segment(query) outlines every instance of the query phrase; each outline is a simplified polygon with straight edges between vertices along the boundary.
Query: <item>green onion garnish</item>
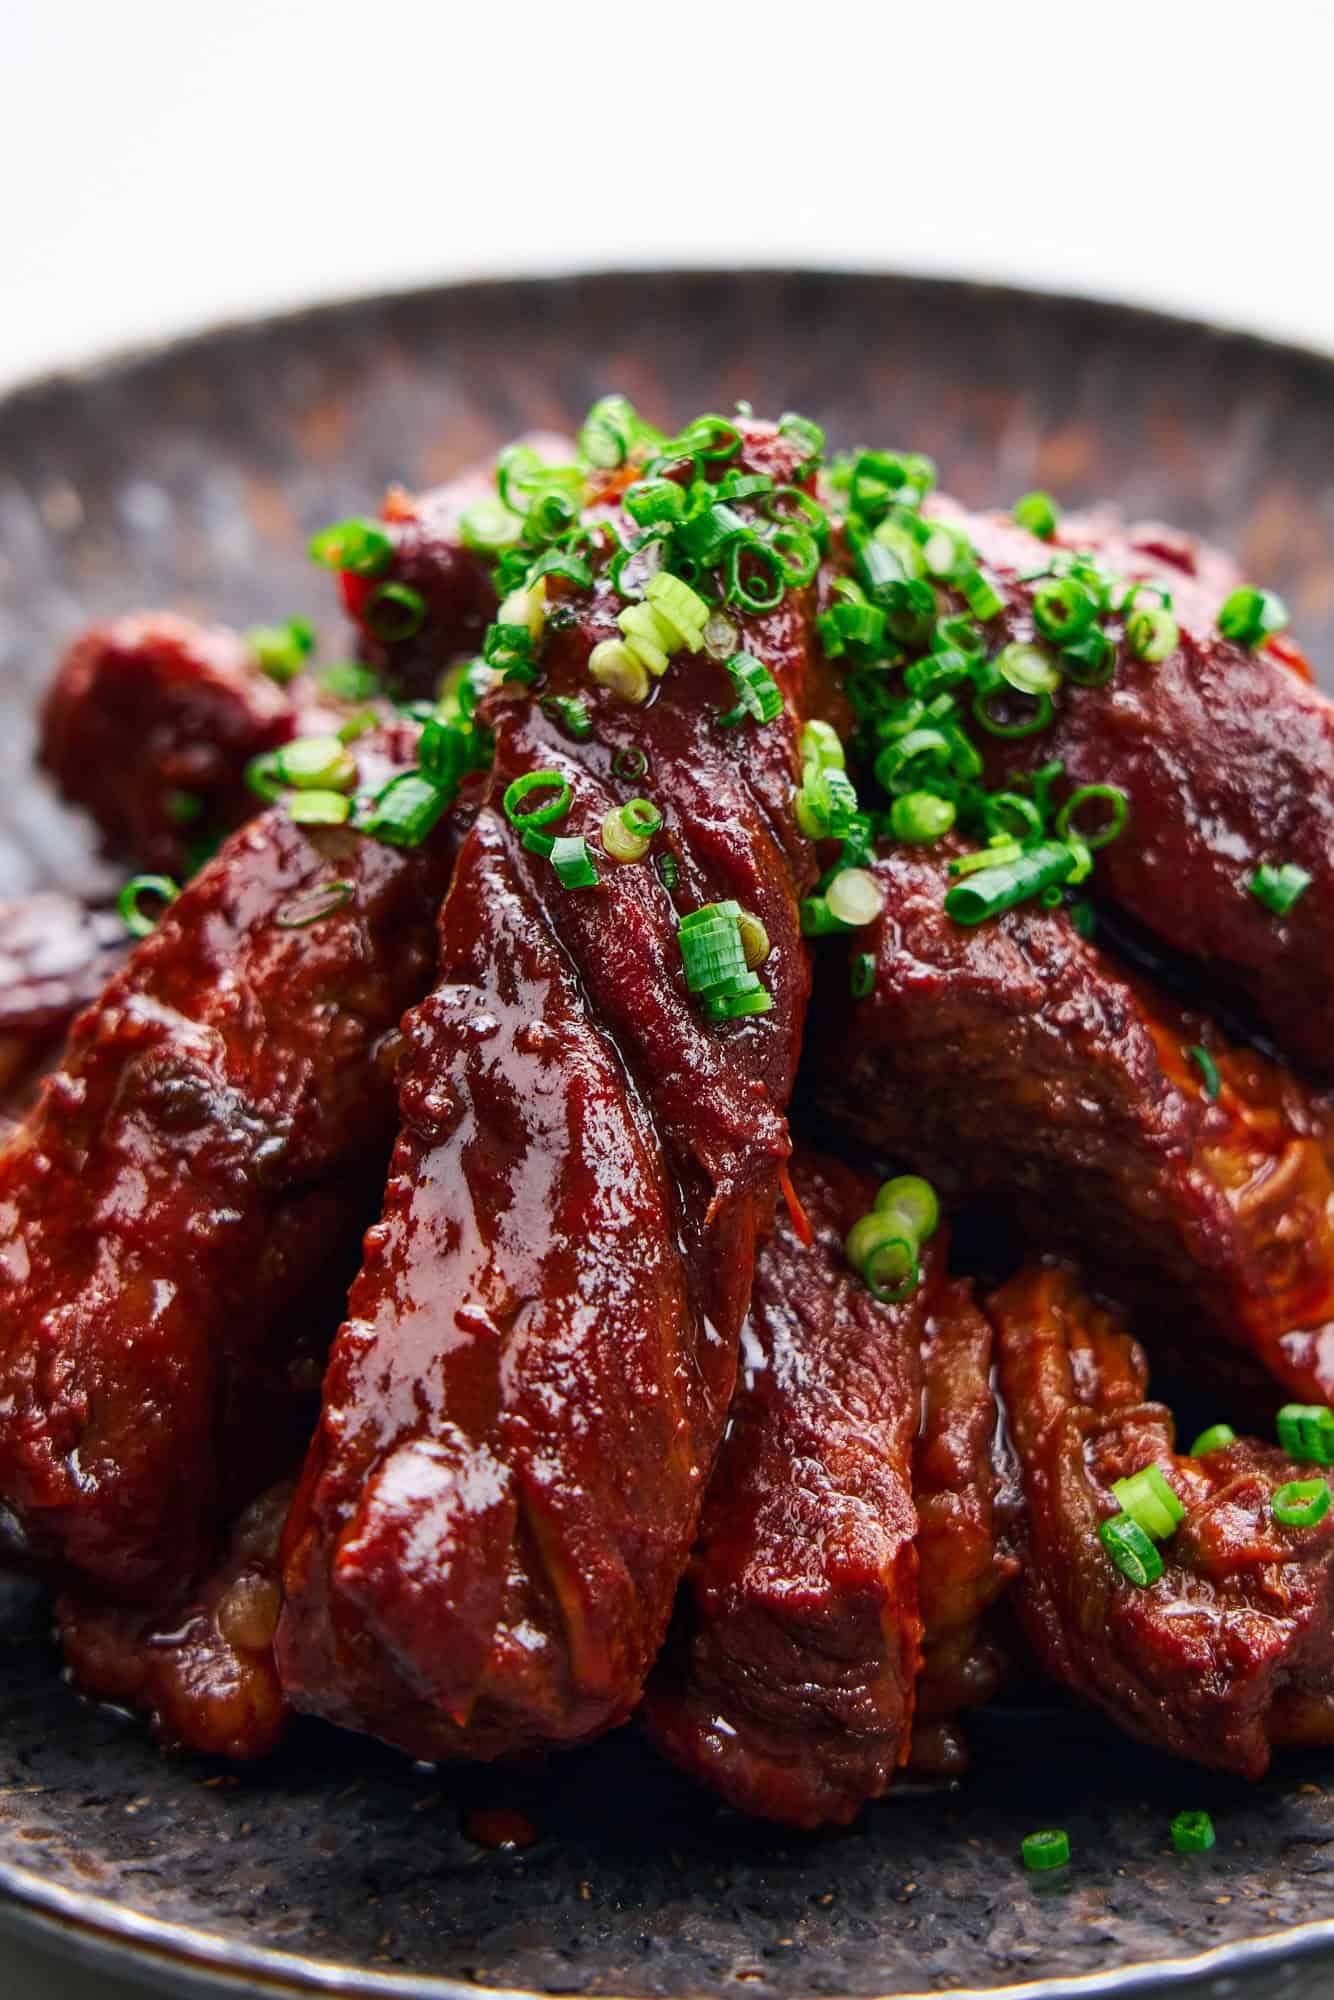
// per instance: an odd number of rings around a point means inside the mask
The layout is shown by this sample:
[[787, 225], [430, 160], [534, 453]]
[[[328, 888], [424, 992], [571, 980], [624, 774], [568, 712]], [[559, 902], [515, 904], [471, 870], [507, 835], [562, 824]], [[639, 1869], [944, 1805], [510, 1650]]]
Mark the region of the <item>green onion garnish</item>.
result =
[[1019, 497], [1012, 509], [1012, 518], [1017, 524], [1041, 540], [1052, 540], [1060, 523], [1059, 507], [1046, 491], [1036, 490]]
[[1276, 1418], [1276, 1433], [1281, 1447], [1291, 1459], [1325, 1465], [1334, 1465], [1334, 1412], [1327, 1406], [1306, 1406], [1290, 1403], [1280, 1408]]
[[1190, 1447], [1190, 1456], [1195, 1457], [1204, 1457], [1215, 1451], [1224, 1449], [1236, 1441], [1237, 1435], [1230, 1425], [1219, 1423], [1209, 1427], [1198, 1435]]
[[880, 1302], [899, 1302], [914, 1293], [920, 1281], [920, 1249], [938, 1226], [940, 1218], [939, 1200], [930, 1184], [918, 1176], [898, 1176], [879, 1187], [872, 1211], [855, 1221], [843, 1245], [848, 1262], [861, 1276]]
[[1134, 1585], [1144, 1588], [1156, 1581], [1163, 1573], [1163, 1561], [1153, 1542], [1136, 1521], [1127, 1515], [1120, 1515], [1099, 1524], [1098, 1534], [1104, 1548], [1119, 1571]]
[[991, 663], [993, 670], [1007, 685], [1024, 694], [1036, 695], [1053, 693], [1060, 686], [1061, 678], [1060, 670], [1044, 651], [1036, 646], [1015, 642], [1004, 647]]
[[635, 798], [623, 806], [611, 808], [604, 817], [601, 827], [602, 845], [609, 856], [618, 862], [631, 863], [641, 860], [647, 852], [653, 837], [661, 828], [663, 821], [661, 812], [646, 798]]
[[1046, 1829], [1028, 1835], [1023, 1840], [1021, 1850], [1024, 1867], [1031, 1872], [1045, 1872], [1067, 1865], [1070, 1858], [1070, 1847], [1068, 1835], [1063, 1829]]
[[922, 843], [937, 840], [955, 824], [956, 808], [953, 802], [936, 794], [920, 790], [907, 793], [895, 799], [890, 812], [891, 829], [895, 837], [905, 842]]
[[771, 673], [761, 662], [748, 653], [738, 652], [723, 663], [732, 681], [737, 700], [735, 706], [719, 717], [720, 727], [731, 727], [749, 717], [760, 726], [772, 722], [782, 711], [783, 703], [781, 693]]
[[312, 736], [294, 739], [273, 754], [273, 773], [279, 784], [297, 790], [348, 790], [356, 784], [357, 766], [338, 736]]
[[581, 698], [556, 695], [546, 695], [541, 702], [542, 711], [552, 720], [560, 724], [575, 741], [586, 741], [593, 735], [593, 722], [586, 703]]
[[287, 805], [288, 814], [294, 823], [312, 825], [337, 825], [347, 822], [351, 811], [351, 803], [345, 794], [332, 790], [310, 789], [294, 793]]
[[688, 990], [703, 1001], [710, 1020], [720, 1021], [768, 1011], [773, 1000], [747, 963], [746, 943], [743, 936], [740, 907], [734, 901], [703, 906], [680, 920], [678, 938]]
[[385, 643], [397, 643], [414, 637], [425, 625], [427, 614], [426, 600], [420, 592], [408, 585], [391, 582], [379, 587], [370, 598], [363, 614], [363, 621], [374, 636]]
[[1134, 611], [1127, 620], [1126, 635], [1131, 649], [1138, 658], [1150, 664], [1159, 664], [1168, 658], [1180, 643], [1179, 625], [1170, 610], [1163, 608], [1151, 609], [1147, 608]]
[[245, 639], [263, 672], [280, 684], [287, 684], [300, 673], [315, 644], [315, 631], [311, 622], [298, 616], [281, 625], [250, 627], [245, 634]]
[[483, 555], [495, 556], [512, 547], [522, 538], [524, 527], [522, 518], [505, 505], [497, 496], [485, 495], [463, 509], [459, 518], [459, 536], [465, 547]]
[[1092, 625], [1098, 610], [1097, 601], [1085, 585], [1072, 576], [1046, 578], [1038, 583], [1033, 593], [1032, 608], [1034, 623], [1042, 636], [1059, 645], [1075, 640]]
[[450, 793], [419, 771], [408, 771], [393, 777], [376, 797], [360, 824], [361, 830], [391, 845], [409, 847], [420, 846], [433, 830], [450, 803]]
[[178, 885], [168, 876], [143, 874], [135, 876], [125, 883], [118, 896], [118, 912], [129, 934], [138, 940], [152, 934], [158, 919], [148, 917], [140, 907], [141, 898], [148, 896], [159, 898], [165, 907], [175, 900], [180, 893]]
[[370, 701], [382, 693], [380, 679], [372, 670], [355, 661], [333, 663], [321, 671], [318, 678], [322, 690], [338, 701], [356, 703]]
[[[508, 786], [503, 796], [503, 808], [511, 823], [521, 831], [542, 828], [558, 822], [568, 811], [573, 799], [573, 789], [558, 770], [541, 769], [523, 774]], [[542, 793], [555, 793], [543, 803], [523, 809], [525, 800]]]
[[1176, 1815], [1171, 1824], [1171, 1837], [1174, 1850], [1178, 1853], [1205, 1852], [1214, 1847], [1216, 1840], [1215, 1830], [1209, 1814], [1201, 1810], [1187, 1810]]
[[1323, 1479], [1315, 1478], [1310, 1480], [1289, 1482], [1278, 1488], [1272, 1496], [1272, 1509], [1275, 1520], [1285, 1526], [1305, 1527], [1316, 1524], [1328, 1513], [1331, 1503], [1331, 1493], [1328, 1483]]
[[862, 999], [868, 997], [874, 988], [876, 964], [874, 954], [867, 952], [862, 952], [855, 957], [852, 963], [849, 978], [850, 991], [854, 999]]
[[1154, 1540], [1169, 1539], [1186, 1513], [1184, 1507], [1157, 1466], [1150, 1466], [1133, 1475], [1114, 1482], [1112, 1491], [1123, 1512]]
[[1263, 864], [1257, 868], [1248, 885], [1251, 893], [1277, 915], [1286, 916], [1311, 883], [1312, 875], [1295, 863], [1277, 864]]
[[[1129, 814], [1129, 805], [1125, 793], [1112, 785], [1087, 785], [1075, 791], [1057, 814], [1054, 831], [1063, 839], [1077, 838], [1090, 849], [1101, 848], [1117, 837], [1125, 827]], [[1107, 807], [1107, 816], [1100, 826], [1087, 831], [1075, 824], [1076, 816], [1091, 802]]]
[[621, 499], [626, 511], [637, 524], [645, 527], [664, 522], [674, 522], [684, 518], [688, 499], [685, 490], [677, 481], [662, 476], [638, 481], [627, 488]]
[[633, 782], [644, 776], [648, 769], [648, 760], [643, 750], [636, 746], [628, 746], [617, 750], [612, 759], [612, 772], [617, 778], [629, 782]]
[[550, 858], [562, 886], [567, 889], [597, 887], [599, 878], [584, 836], [557, 836], [552, 843]]
[[285, 929], [299, 929], [308, 927], [334, 913], [353, 897], [356, 888], [351, 880], [340, 878], [323, 883], [292, 898], [274, 913], [274, 927]]
[[1045, 842], [1027, 849], [998, 866], [981, 865], [977, 872], [948, 889], [945, 900], [946, 913], [962, 924], [975, 925], [1038, 895], [1049, 886], [1057, 886], [1070, 879], [1079, 859], [1068, 842]]
[[1202, 1080], [1203, 1094], [1207, 1102], [1215, 1102], [1220, 1094], [1221, 1080], [1217, 1064], [1207, 1048], [1199, 1044], [1184, 1046], [1183, 1055], [1198, 1068]]
[[1116, 648], [1100, 627], [1096, 625], [1062, 649], [1061, 660], [1066, 677], [1077, 685], [1090, 688], [1104, 685], [1113, 677], [1116, 664]]
[[1218, 629], [1226, 639], [1249, 648], [1254, 648], [1272, 634], [1285, 629], [1290, 620], [1283, 602], [1274, 592], [1244, 586], [1232, 592], [1225, 600], [1218, 611]]
[[972, 711], [975, 719], [986, 732], [1001, 738], [1018, 739], [1041, 732], [1051, 723], [1054, 707], [1050, 693], [1043, 691], [1033, 696], [1033, 707], [1025, 714], [1021, 713], [1017, 720], [1008, 720], [1008, 705], [1005, 715], [995, 715], [989, 706], [998, 691], [992, 688], [980, 692], [975, 696]]
[[331, 525], [313, 536], [308, 546], [310, 558], [325, 567], [362, 576], [380, 575], [389, 568], [393, 558], [393, 542], [382, 524], [366, 517], [354, 517]]

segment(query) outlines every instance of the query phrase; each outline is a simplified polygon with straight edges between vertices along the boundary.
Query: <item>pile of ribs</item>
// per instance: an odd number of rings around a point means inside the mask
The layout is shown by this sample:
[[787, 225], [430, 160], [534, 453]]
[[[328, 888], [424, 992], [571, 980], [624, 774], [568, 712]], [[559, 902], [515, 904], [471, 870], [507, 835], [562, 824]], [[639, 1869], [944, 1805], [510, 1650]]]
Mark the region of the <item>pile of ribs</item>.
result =
[[[988, 647], [1032, 646], [1034, 577], [1065, 551], [1171, 597], [1174, 645], [1065, 690], [1045, 734], [988, 737], [985, 781], [1015, 794], [1052, 758], [1069, 785], [1117, 788], [1129, 820], [1093, 863], [1094, 928], [1050, 894], [965, 925], [945, 910], [975, 839], [894, 839], [878, 816], [860, 858], [877, 914], [807, 935], [839, 844], [797, 811], [812, 729], [858, 744], [827, 621], [854, 558], [805, 426], [741, 416], [658, 466], [585, 464], [576, 555], [548, 567], [539, 672], [530, 667], [496, 552], [466, 527], [492, 469], [385, 503], [366, 569], [340, 573], [368, 695], [302, 665], [276, 679], [244, 636], [154, 611], [113, 619], [78, 638], [59, 666], [40, 721], [44, 771], [119, 862], [181, 883], [147, 936], [52, 889], [0, 911], [0, 1550], [49, 1583], [63, 1659], [82, 1693], [142, 1714], [164, 1743], [240, 1760], [270, 1753], [296, 1713], [322, 1718], [429, 1761], [531, 1759], [627, 1724], [728, 1805], [800, 1828], [847, 1822], [904, 1774], [953, 1779], [967, 1766], [966, 1711], [1018, 1685], [1060, 1688], [1146, 1744], [1254, 1779], [1281, 1745], [1334, 1742], [1334, 1512], [1295, 1526], [1275, 1517], [1274, 1493], [1319, 1468], [1244, 1430], [1187, 1455], [1147, 1376], [1271, 1437], [1280, 1405], [1334, 1405], [1334, 716], [1292, 644], [1225, 637], [1218, 615], [1241, 581], [1226, 559], [1167, 529], [1070, 514], [1043, 533], [931, 498], [923, 518], [970, 542], [991, 597]], [[682, 644], [644, 690], [610, 550], [643, 547], [642, 520], [672, 522], [702, 477], [734, 522], [782, 492], [790, 535], [828, 509], [816, 563], [726, 606], [726, 645]], [[336, 739], [359, 800], [427, 768], [436, 694], [502, 634], [521, 669], [474, 678], [484, 758], [410, 842], [301, 816], [252, 779], [293, 743]], [[641, 792], [661, 815], [650, 862], [598, 864], [596, 887], [567, 888], [515, 801], [561, 781], [585, 836]], [[906, 1292], [869, 1286], [844, 1249], [889, 1171], [926, 1178], [945, 1209]], [[769, 1004], [719, 1018], [682, 978], [682, 918], [719, 907], [748, 914]], [[1118, 1485], [1154, 1468], [1182, 1513], [1147, 1584], [1108, 1559]], [[1237, 886], [1276, 852], [1308, 878], [1286, 915]], [[370, 611], [387, 578], [412, 615], [389, 628]], [[511, 466], [568, 462], [570, 445], [535, 439]]]

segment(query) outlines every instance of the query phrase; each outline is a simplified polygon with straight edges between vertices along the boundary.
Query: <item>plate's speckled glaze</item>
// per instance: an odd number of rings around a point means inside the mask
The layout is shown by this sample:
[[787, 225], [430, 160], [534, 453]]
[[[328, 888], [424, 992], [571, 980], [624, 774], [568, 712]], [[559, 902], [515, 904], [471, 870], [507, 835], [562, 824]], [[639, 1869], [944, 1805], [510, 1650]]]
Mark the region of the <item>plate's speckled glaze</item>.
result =
[[[1152, 1985], [1279, 1994], [1334, 1973], [1334, 1756], [1289, 1761], [1254, 1791], [1138, 1753], [1075, 1712], [1000, 1712], [977, 1723], [975, 1773], [959, 1792], [886, 1801], [845, 1836], [791, 1839], [716, 1812], [623, 1735], [534, 1777], [420, 1772], [372, 1746], [303, 1728], [271, 1767], [238, 1775], [154, 1752], [135, 1728], [80, 1704], [58, 1680], [36, 1606], [14, 1593], [0, 1667], [0, 1914], [103, 1964], [133, 1967], [173, 1992], [460, 1993], [460, 1984], [620, 1995], [719, 1993], [867, 1995], [1081, 1980], [1122, 1994]], [[1001, 502], [1036, 484], [1077, 502], [1106, 494], [1234, 545], [1256, 576], [1284, 590], [1313, 653], [1334, 660], [1334, 365], [1153, 316], [991, 289], [828, 274], [613, 276], [474, 287], [350, 305], [236, 330], [16, 394], [0, 413], [0, 894], [50, 879], [90, 883], [100, 874], [76, 823], [39, 794], [29, 771], [32, 705], [58, 643], [91, 615], [161, 601], [244, 621], [305, 610], [337, 622], [301, 552], [313, 525], [371, 503], [389, 480], [426, 484], [524, 427], [568, 425], [597, 393], [619, 386], [664, 422], [748, 396], [760, 410], [796, 407], [826, 422], [834, 442], [908, 442], [937, 456], [945, 482], [969, 502]], [[524, 1853], [494, 1852], [467, 1838], [468, 1810], [503, 1801], [523, 1806], [540, 1836]], [[1075, 1864], [1057, 1881], [1026, 1879], [1016, 1859], [1021, 1834], [1051, 1821], [1070, 1828]], [[1173, 1857], [1166, 1826], [1183, 1805], [1208, 1806], [1220, 1835], [1212, 1856]]]

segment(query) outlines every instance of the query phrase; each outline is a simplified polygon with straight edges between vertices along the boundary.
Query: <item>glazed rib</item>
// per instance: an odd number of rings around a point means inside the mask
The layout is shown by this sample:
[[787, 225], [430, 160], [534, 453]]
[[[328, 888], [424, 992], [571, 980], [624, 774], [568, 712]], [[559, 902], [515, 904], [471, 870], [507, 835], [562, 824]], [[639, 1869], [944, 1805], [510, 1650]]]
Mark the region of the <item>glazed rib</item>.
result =
[[[1171, 1413], [1147, 1400], [1144, 1355], [1118, 1318], [1096, 1308], [1069, 1266], [1029, 1266], [988, 1304], [997, 1334], [1001, 1388], [1026, 1500], [1016, 1538], [1023, 1569], [1013, 1597], [1027, 1638], [1048, 1673], [1136, 1737], [1178, 1755], [1254, 1778], [1264, 1775], [1272, 1748], [1286, 1742], [1334, 1742], [1334, 1704], [1330, 1695], [1334, 1514], [1309, 1527], [1284, 1527], [1271, 1513], [1274, 1490], [1317, 1469], [1289, 1461], [1279, 1449], [1244, 1439], [1197, 1460], [1176, 1453]], [[1121, 1576], [1098, 1539], [1098, 1525], [1120, 1511], [1112, 1482], [1155, 1465], [1187, 1510], [1174, 1535], [1159, 1546], [1165, 1573], [1146, 1587]]]
[[[796, 1063], [809, 976], [796, 910], [812, 865], [790, 816], [811, 610], [805, 592], [743, 625], [742, 643], [769, 665], [785, 697], [784, 713], [763, 728], [720, 729], [731, 685], [707, 655], [679, 654], [649, 707], [626, 707], [587, 676], [591, 645], [613, 633], [618, 600], [603, 580], [591, 596], [555, 594], [571, 621], [548, 639], [542, 695], [585, 699], [594, 724], [588, 742], [571, 743], [536, 698], [502, 691], [488, 715], [497, 732], [493, 792], [462, 853], [441, 920], [441, 985], [412, 1016], [402, 1090], [403, 1125], [382, 1222], [372, 1234], [326, 1382], [323, 1416], [290, 1527], [279, 1661], [297, 1704], [425, 1755], [492, 1755], [587, 1737], [629, 1713], [661, 1641], [730, 1398], [758, 1228], [766, 1226], [788, 1146], [784, 1112]], [[563, 832], [594, 834], [610, 805], [647, 790], [661, 809], [680, 881], [670, 893], [651, 866], [600, 864], [600, 889], [563, 892], [499, 807], [510, 781], [541, 768], [561, 771], [575, 795]], [[773, 1012], [711, 1028], [686, 990], [676, 932], [678, 914], [729, 897], [762, 920], [773, 948], [762, 970]], [[748, 425], [739, 466], [791, 479], [801, 454], [784, 436]], [[614, 760], [631, 750], [649, 760], [644, 776], [621, 781]]]
[[[1334, 1396], [1334, 1372], [1321, 1331], [1334, 1315], [1334, 1190], [1329, 1103], [1281, 1067], [1229, 1042], [1213, 1024], [1150, 989], [1077, 933], [1066, 915], [1026, 906], [971, 929], [955, 923], [943, 910], [953, 841], [883, 852], [874, 864], [886, 904], [877, 925], [851, 942], [875, 955], [873, 991], [859, 1002], [847, 998], [847, 973], [834, 958], [820, 980], [828, 1011], [812, 1047], [820, 1103], [841, 1130], [1019, 1222], [1033, 1243], [1075, 1249], [1119, 1296], [1153, 1305], [1156, 1341], [1187, 1344], [1193, 1372], [1272, 1381], [1309, 1402]], [[1186, 1050], [1206, 1048], [1220, 1079], [1215, 1102], [1204, 1070]]]
[[[345, 1273], [340, 1260], [374, 1210], [396, 1119], [391, 1054], [400, 1015], [431, 978], [434, 917], [453, 853], [448, 821], [424, 849], [397, 850], [339, 828], [302, 829], [276, 808], [233, 835], [76, 1023], [63, 1067], [46, 1081], [34, 1111], [0, 1150], [0, 1490], [18, 1551], [118, 1600], [147, 1602], [208, 1562], [220, 1526], [284, 1469], [300, 1440]], [[373, 785], [415, 757], [415, 730], [356, 745], [363, 779]]]
[[815, 1239], [808, 1248], [788, 1216], [759, 1253], [740, 1379], [666, 1651], [649, 1682], [642, 1714], [656, 1746], [690, 1775], [742, 1810], [802, 1827], [850, 1820], [868, 1799], [880, 1796], [907, 1755], [921, 1642], [911, 1465], [922, 1391], [920, 1349], [932, 1307], [952, 1291], [933, 1248], [922, 1288], [901, 1305], [881, 1305], [845, 1262], [843, 1236], [874, 1201], [876, 1183], [833, 1160], [802, 1152], [794, 1162], [792, 1182]]
[[[1171, 568], [1147, 538], [1136, 574], [1170, 576], [1181, 637], [1175, 652], [1159, 663], [1140, 662], [1122, 642], [1114, 676], [1104, 687], [1063, 686], [1050, 727], [1016, 744], [985, 738], [988, 783], [1000, 784], [1055, 757], [1072, 786], [1101, 783], [1120, 786], [1131, 806], [1127, 831], [1100, 853], [1095, 885], [1156, 935], [1244, 995], [1293, 1059], [1326, 1074], [1334, 1063], [1334, 707], [1307, 679], [1305, 665], [1291, 648], [1248, 650], [1222, 638], [1214, 622], [1218, 584]], [[1032, 639], [1031, 583], [1019, 579], [1043, 567], [1050, 548], [1002, 517], [970, 515], [943, 501], [935, 508], [965, 528], [1007, 604], [1003, 618], [987, 624], [988, 643]], [[1295, 862], [1312, 876], [1311, 883], [1286, 919], [1277, 916], [1247, 889], [1258, 864]], [[1077, 520], [1059, 534], [1064, 543], [1102, 553]], [[1105, 550], [1108, 565], [1136, 558], [1125, 538], [1113, 535]]]
[[126, 949], [125, 929], [115, 913], [88, 910], [79, 900], [53, 890], [0, 904], [0, 1117], [12, 1119], [22, 1114], [43, 1061], [50, 1058], [71, 1020], [100, 990]]

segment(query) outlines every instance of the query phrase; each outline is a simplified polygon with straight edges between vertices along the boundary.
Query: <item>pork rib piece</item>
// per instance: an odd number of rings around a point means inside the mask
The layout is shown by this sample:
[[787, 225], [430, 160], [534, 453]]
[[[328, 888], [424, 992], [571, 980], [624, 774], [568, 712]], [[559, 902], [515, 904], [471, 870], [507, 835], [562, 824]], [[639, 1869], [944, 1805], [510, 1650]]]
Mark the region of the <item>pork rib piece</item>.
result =
[[71, 1020], [99, 991], [128, 947], [124, 926], [114, 913], [90, 910], [78, 900], [55, 890], [0, 903], [0, 1117], [16, 1118], [25, 1109], [37, 1070], [58, 1044]]
[[[1281, 1484], [1310, 1477], [1317, 1468], [1293, 1463], [1277, 1448], [1245, 1439], [1198, 1459], [1178, 1455], [1169, 1411], [1146, 1400], [1147, 1372], [1142, 1352], [1119, 1319], [1095, 1307], [1071, 1267], [1050, 1263], [1027, 1267], [988, 1303], [997, 1334], [1001, 1391], [1021, 1471], [1024, 1499], [1016, 1549], [1023, 1566], [1013, 1597], [1026, 1635], [1046, 1671], [1136, 1737], [1183, 1757], [1258, 1779], [1281, 1744], [1334, 1742], [1332, 1583], [1334, 1576], [1334, 1512], [1309, 1528], [1283, 1526], [1273, 1517], [1272, 1496]], [[1098, 1525], [1120, 1511], [1111, 1485], [1151, 1465], [1159, 1470], [1187, 1512], [1160, 1552], [1165, 1572], [1149, 1586], [1138, 1586], [1119, 1573], [1098, 1538]]]
[[[1115, 676], [1102, 687], [1063, 686], [1051, 727], [1018, 744], [985, 737], [989, 783], [1000, 784], [1053, 758], [1061, 759], [1071, 786], [1103, 782], [1121, 787], [1131, 807], [1128, 829], [1099, 854], [1095, 884], [1152, 932], [1243, 992], [1291, 1057], [1327, 1075], [1334, 1066], [1334, 704], [1309, 682], [1304, 662], [1286, 644], [1249, 650], [1223, 639], [1214, 622], [1216, 591], [1210, 580], [1177, 573], [1145, 536], [1136, 573], [1171, 580], [1181, 642], [1165, 660], [1147, 664], [1120, 643]], [[987, 625], [988, 644], [1033, 639], [1031, 575], [1045, 565], [1051, 549], [1003, 517], [971, 515], [943, 500], [933, 506], [965, 529], [1007, 604], [1003, 616]], [[1311, 874], [1311, 883], [1287, 917], [1276, 916], [1247, 887], [1258, 864], [1295, 862]], [[1076, 523], [1061, 538], [1116, 565], [1136, 555], [1114, 531], [1104, 549]]]
[[[208, 1561], [219, 1526], [283, 1470], [301, 1441], [326, 1335], [339, 1310], [339, 1245], [351, 1249], [376, 1203], [396, 1120], [391, 1054], [401, 1013], [430, 984], [434, 919], [453, 853], [448, 820], [423, 849], [397, 850], [340, 828], [301, 828], [276, 808], [233, 835], [76, 1023], [63, 1067], [47, 1079], [34, 1110], [0, 1149], [0, 1492], [17, 1548], [117, 1600], [148, 1601]], [[356, 745], [363, 778], [372, 786], [415, 758], [415, 730]]]
[[842, 1239], [875, 1198], [876, 1183], [833, 1160], [803, 1152], [794, 1163], [792, 1181], [815, 1238], [808, 1248], [786, 1217], [759, 1252], [739, 1384], [666, 1651], [648, 1684], [643, 1713], [651, 1737], [672, 1762], [743, 1810], [800, 1827], [849, 1821], [866, 1801], [883, 1793], [907, 1755], [921, 1640], [911, 1463], [921, 1401], [921, 1349], [931, 1307], [949, 1287], [933, 1246], [920, 1290], [900, 1305], [880, 1304], [845, 1262]]
[[[847, 973], [833, 961], [821, 977], [822, 1032], [812, 1040], [820, 1102], [839, 1128], [885, 1154], [898, 1156], [954, 1192], [991, 1199], [1040, 1246], [1071, 1247], [1117, 1294], [1153, 1306], [1156, 1341], [1188, 1331], [1192, 1368], [1274, 1382], [1310, 1402], [1334, 1397], [1334, 1364], [1324, 1330], [1334, 1316], [1334, 1136], [1328, 1100], [1261, 1055], [1231, 1044], [1213, 1024], [1150, 989], [1076, 932], [1066, 915], [1026, 906], [975, 927], [959, 926], [943, 910], [953, 842], [884, 851], [874, 863], [886, 904], [873, 932], [856, 934], [852, 949], [875, 954], [874, 981], [866, 998], [850, 1001]], [[1207, 1048], [1220, 1079], [1215, 1101], [1204, 1069], [1186, 1051]]]
[[[295, 1703], [424, 1755], [490, 1755], [585, 1738], [627, 1716], [660, 1645], [730, 1400], [758, 1230], [767, 1224], [788, 1145], [785, 1117], [810, 979], [796, 907], [812, 876], [812, 857], [791, 816], [812, 606], [805, 590], [742, 625], [741, 643], [770, 667], [785, 709], [765, 727], [720, 728], [732, 686], [706, 654], [676, 656], [653, 704], [628, 708], [588, 677], [591, 646], [615, 633], [620, 602], [605, 579], [579, 596], [548, 578], [559, 619], [547, 642], [542, 695], [586, 701], [594, 735], [573, 743], [533, 695], [504, 690], [487, 717], [497, 731], [493, 792], [464, 848], [441, 919], [441, 985], [412, 1015], [402, 1089], [403, 1127], [387, 1195], [326, 1379], [323, 1415], [290, 1526], [279, 1662]], [[594, 835], [609, 806], [646, 790], [660, 807], [680, 879], [670, 892], [650, 865], [601, 866], [598, 890], [561, 890], [549, 862], [527, 850], [498, 803], [512, 780], [555, 768], [574, 790], [562, 833]], [[686, 990], [676, 932], [679, 913], [729, 898], [761, 919], [772, 946], [762, 972], [772, 1012], [713, 1028]], [[747, 423], [737, 469], [792, 480], [801, 450], [769, 427]], [[647, 758], [643, 776], [621, 780], [617, 754]]]

